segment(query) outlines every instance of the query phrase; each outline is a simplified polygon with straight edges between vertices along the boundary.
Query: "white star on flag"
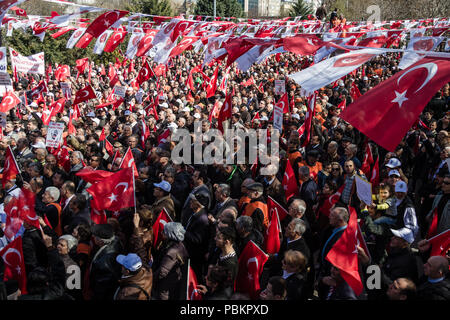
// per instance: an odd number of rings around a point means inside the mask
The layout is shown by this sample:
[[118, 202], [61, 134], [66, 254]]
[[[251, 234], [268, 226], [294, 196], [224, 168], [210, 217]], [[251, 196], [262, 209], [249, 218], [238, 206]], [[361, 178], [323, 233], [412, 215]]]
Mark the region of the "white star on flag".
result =
[[109, 198], [111, 202], [116, 201], [117, 201], [117, 197], [113, 192], [110, 197], [107, 198]]
[[390, 102], [394, 102], [398, 103], [400, 108], [402, 107], [402, 103], [407, 100], [409, 100], [409, 99], [405, 97], [407, 90], [403, 91], [405, 92], [400, 93], [396, 91], [394, 91], [396, 95], [396, 98]]

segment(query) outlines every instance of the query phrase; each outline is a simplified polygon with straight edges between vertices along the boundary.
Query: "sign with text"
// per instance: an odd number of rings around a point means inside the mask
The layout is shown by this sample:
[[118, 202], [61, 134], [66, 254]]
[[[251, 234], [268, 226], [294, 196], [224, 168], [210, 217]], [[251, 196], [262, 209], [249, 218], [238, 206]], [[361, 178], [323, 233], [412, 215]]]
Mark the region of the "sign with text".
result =
[[12, 67], [13, 70], [16, 69], [16, 72], [21, 73], [40, 74], [44, 75], [45, 73], [44, 52], [32, 55], [27, 57], [22, 55], [10, 47], [10, 55]]
[[70, 100], [72, 97], [72, 91], [69, 83], [67, 82], [60, 82], [60, 86], [62, 90], [64, 97], [68, 100]]
[[65, 124], [61, 122], [50, 122], [49, 125], [47, 133], [46, 142], [46, 146], [48, 147], [57, 148], [61, 142]]
[[279, 107], [275, 106], [274, 105], [273, 113], [274, 111], [273, 123], [273, 127], [279, 130], [281, 134], [282, 131], [283, 121], [283, 109]]
[[120, 86], [116, 85], [114, 88], [114, 94], [122, 98], [126, 97], [125, 96], [126, 88], [125, 86]]
[[274, 93], [277, 95], [281, 95], [285, 93], [286, 93], [285, 80], [275, 80], [275, 86]]
[[372, 199], [372, 187], [371, 183], [367, 181], [356, 175], [355, 178], [356, 187], [358, 198], [362, 201], [367, 205], [369, 205], [369, 206], [373, 204]]
[[6, 51], [6, 47], [0, 47], [0, 73], [6, 73], [7, 71], [7, 60]]

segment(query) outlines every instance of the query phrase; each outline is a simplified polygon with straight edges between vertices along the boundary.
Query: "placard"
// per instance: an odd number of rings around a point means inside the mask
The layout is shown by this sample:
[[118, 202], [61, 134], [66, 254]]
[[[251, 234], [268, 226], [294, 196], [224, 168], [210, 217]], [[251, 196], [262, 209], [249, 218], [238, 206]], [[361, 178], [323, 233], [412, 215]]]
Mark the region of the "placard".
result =
[[275, 80], [275, 86], [274, 93], [277, 95], [281, 95], [285, 93], [286, 93], [285, 82], [285, 80]]
[[63, 122], [50, 122], [49, 125], [47, 132], [46, 142], [46, 146], [48, 147], [57, 148], [61, 142], [62, 141], [62, 137], [65, 125]]
[[72, 97], [72, 91], [70, 86], [68, 82], [60, 82], [60, 86], [62, 90], [64, 97], [68, 100], [70, 100]]
[[371, 183], [361, 178], [360, 176], [356, 175], [355, 178], [356, 187], [358, 198], [367, 205], [370, 206], [373, 204], [372, 199], [372, 187]]
[[274, 106], [273, 110], [274, 114], [273, 121], [273, 126], [274, 128], [279, 130], [281, 134], [282, 131], [283, 121], [283, 109], [279, 107], [275, 106]]
[[0, 112], [0, 127], [2, 128], [6, 128], [7, 114], [3, 112]]
[[122, 98], [126, 97], [125, 96], [126, 91], [126, 87], [124, 86], [120, 86], [116, 85], [114, 88], [114, 94]]
[[6, 47], [0, 47], [0, 73], [6, 73], [7, 71], [7, 62]]

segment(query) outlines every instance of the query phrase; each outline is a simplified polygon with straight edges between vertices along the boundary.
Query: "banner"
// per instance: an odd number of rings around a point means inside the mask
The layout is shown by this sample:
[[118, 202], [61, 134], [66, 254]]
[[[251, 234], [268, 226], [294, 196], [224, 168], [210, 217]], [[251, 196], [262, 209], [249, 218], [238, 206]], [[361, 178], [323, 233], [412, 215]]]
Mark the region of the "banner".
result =
[[70, 100], [72, 96], [72, 92], [69, 83], [65, 82], [60, 82], [60, 86], [62, 90], [64, 97], [68, 100]]
[[6, 73], [7, 71], [7, 66], [6, 51], [6, 47], [0, 47], [0, 73]]
[[6, 73], [0, 72], [0, 96], [3, 96], [6, 92], [11, 91], [13, 91], [13, 88], [11, 79], [8, 73]]
[[283, 119], [283, 109], [279, 107], [275, 106], [274, 107], [273, 111], [274, 113], [273, 122], [273, 126], [274, 128], [279, 130], [281, 134], [282, 131]]
[[114, 88], [114, 93], [115, 95], [120, 97], [123, 98], [125, 97], [126, 89], [126, 87], [124, 86], [120, 86], [116, 85]]
[[12, 69], [16, 68], [16, 72], [20, 73], [24, 73], [39, 74], [45, 75], [44, 52], [32, 55], [27, 57], [20, 54], [12, 48], [8, 48], [10, 49], [10, 54]]
[[274, 94], [277, 95], [281, 95], [285, 93], [286, 93], [285, 80], [275, 80], [275, 85]]
[[49, 125], [47, 133], [46, 142], [46, 146], [48, 147], [57, 148], [62, 140], [62, 135], [64, 130], [65, 124], [61, 122], [50, 122]]
[[370, 182], [368, 182], [357, 175], [356, 174], [355, 178], [357, 194], [358, 198], [367, 205], [369, 206], [373, 204], [372, 199], [372, 186]]

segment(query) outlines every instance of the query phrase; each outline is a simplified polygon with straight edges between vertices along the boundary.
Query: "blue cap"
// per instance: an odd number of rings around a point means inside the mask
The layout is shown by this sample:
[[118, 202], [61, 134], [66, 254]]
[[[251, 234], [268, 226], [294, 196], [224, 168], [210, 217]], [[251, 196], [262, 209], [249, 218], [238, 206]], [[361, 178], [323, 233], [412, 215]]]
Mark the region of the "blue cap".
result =
[[133, 272], [139, 270], [142, 266], [142, 262], [140, 257], [134, 253], [131, 253], [127, 255], [119, 255], [116, 257], [116, 261], [123, 266], [128, 270]]
[[159, 188], [166, 192], [170, 192], [171, 188], [170, 182], [169, 184], [168, 182], [163, 180], [159, 183], [154, 183], [154, 186]]

